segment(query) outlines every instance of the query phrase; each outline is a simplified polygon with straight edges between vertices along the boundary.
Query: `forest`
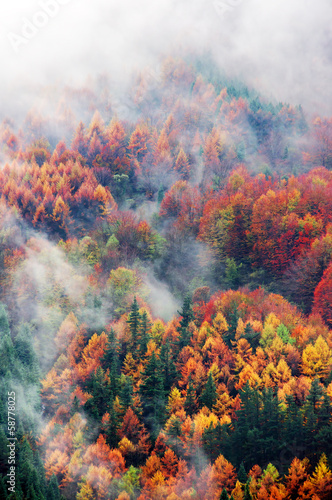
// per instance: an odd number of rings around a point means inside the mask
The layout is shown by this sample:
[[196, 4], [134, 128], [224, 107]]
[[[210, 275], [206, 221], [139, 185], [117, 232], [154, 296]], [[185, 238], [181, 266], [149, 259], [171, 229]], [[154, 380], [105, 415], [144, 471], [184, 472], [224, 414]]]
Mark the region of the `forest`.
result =
[[[47, 104], [50, 95], [57, 99], [52, 110], [46, 105], [31, 109], [22, 121], [5, 116], [0, 125], [0, 499], [14, 500], [329, 500], [332, 492], [332, 118], [307, 115], [300, 105], [276, 102], [220, 71], [207, 54], [205, 58], [166, 58], [158, 71], [146, 68], [134, 76], [124, 101], [112, 92], [107, 75], [92, 79], [86, 87], [43, 88], [42, 99]], [[15, 395], [15, 491], [8, 490], [11, 455], [7, 399], [12, 391]]]

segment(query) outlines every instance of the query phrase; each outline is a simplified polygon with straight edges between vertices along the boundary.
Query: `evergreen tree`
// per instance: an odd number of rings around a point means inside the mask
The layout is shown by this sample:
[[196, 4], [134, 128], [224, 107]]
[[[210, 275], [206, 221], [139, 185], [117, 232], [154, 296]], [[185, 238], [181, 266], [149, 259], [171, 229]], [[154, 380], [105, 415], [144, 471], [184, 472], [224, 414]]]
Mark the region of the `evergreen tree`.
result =
[[331, 425], [332, 407], [329, 395], [325, 392], [323, 397], [323, 401], [319, 409], [318, 415], [318, 419], [317, 432], [315, 436], [316, 448], [316, 454], [326, 453], [329, 457], [332, 452], [332, 430]]
[[260, 445], [260, 441], [262, 434], [260, 430], [260, 420], [261, 398], [258, 390], [250, 387], [248, 382], [240, 392], [241, 408], [236, 413], [238, 418], [234, 423], [234, 431], [231, 436], [230, 440], [231, 456], [231, 463], [240, 465], [243, 460], [248, 469], [258, 462], [261, 454]]
[[115, 366], [117, 373], [119, 370], [119, 357], [118, 353], [119, 347], [117, 339], [113, 328], [112, 327], [109, 333], [106, 346], [104, 354], [101, 360], [102, 367], [106, 370], [107, 368], [111, 372], [113, 367]]
[[120, 427], [120, 423], [117, 415], [114, 409], [114, 403], [112, 403], [109, 412], [109, 421], [107, 425], [106, 426], [106, 441], [110, 448], [116, 448], [120, 440], [119, 438], [118, 431]]
[[28, 382], [35, 384], [39, 384], [39, 367], [36, 355], [33, 346], [33, 341], [30, 328], [28, 324], [22, 324], [19, 329], [18, 333], [15, 339], [14, 346], [17, 357], [24, 370], [24, 379]]
[[192, 416], [195, 412], [197, 408], [197, 405], [196, 392], [192, 382], [191, 376], [190, 374], [188, 381], [188, 385], [185, 402], [184, 403], [184, 408], [186, 412], [189, 416]]
[[243, 338], [244, 338], [249, 342], [251, 347], [252, 347], [254, 354], [259, 344], [260, 337], [260, 333], [259, 332], [255, 332], [251, 326], [249, 322], [245, 327]]
[[142, 401], [143, 409], [143, 414], [146, 420], [149, 429], [152, 429], [154, 434], [163, 422], [165, 410], [165, 396], [163, 380], [160, 363], [159, 359], [156, 356], [155, 352], [153, 352], [148, 362], [142, 375], [142, 381], [139, 389]]
[[319, 410], [320, 401], [321, 401], [323, 394], [323, 390], [321, 386], [318, 378], [315, 378], [312, 383], [309, 393], [306, 400], [306, 407], [311, 406], [315, 414], [317, 414]]
[[151, 324], [148, 318], [148, 315], [146, 311], [144, 311], [141, 318], [139, 333], [139, 338], [140, 354], [144, 356], [147, 350], [147, 346], [149, 341], [149, 333], [151, 328]]
[[131, 341], [130, 345], [133, 358], [136, 358], [138, 355], [137, 348], [138, 350], [139, 336], [140, 320], [139, 307], [137, 302], [136, 295], [133, 302], [131, 306], [131, 311], [127, 321], [130, 327]]
[[237, 475], [237, 477], [240, 483], [245, 484], [247, 481], [247, 474], [245, 470], [245, 468], [243, 462], [241, 462]]
[[225, 488], [224, 487], [220, 496], [220, 500], [229, 500], [229, 496]]
[[180, 321], [180, 325], [178, 330], [180, 334], [178, 341], [178, 349], [179, 351], [184, 347], [189, 344], [190, 340], [190, 336], [189, 327], [190, 322], [194, 320], [194, 316], [192, 304], [192, 299], [188, 296], [186, 296], [183, 304], [182, 311], [178, 311], [178, 314], [182, 317]]
[[47, 490], [47, 500], [60, 500], [60, 494], [58, 482], [56, 476], [53, 474], [50, 479]]
[[264, 389], [262, 395], [262, 406], [259, 417], [260, 422], [259, 429], [261, 437], [260, 438], [259, 444], [262, 462], [257, 463], [262, 463], [272, 461], [276, 453], [280, 452], [280, 444], [281, 416], [278, 397], [273, 395], [273, 391], [270, 387], [269, 389]]
[[208, 428], [203, 431], [202, 440], [203, 447], [204, 451], [211, 461], [213, 463], [220, 454], [227, 455], [228, 453], [228, 445], [229, 437], [226, 430], [226, 426], [224, 425], [222, 426], [219, 421], [215, 427], [211, 423]]
[[87, 388], [92, 397], [88, 399], [84, 406], [85, 410], [89, 412], [92, 417], [97, 419], [101, 418], [104, 413], [108, 410], [109, 403], [111, 399], [111, 391], [110, 384], [107, 380], [104, 370], [99, 366], [96, 370], [96, 372], [92, 374], [88, 383]]
[[111, 398], [114, 399], [118, 395], [119, 389], [119, 375], [120, 371], [119, 352], [119, 345], [113, 328], [111, 328], [103, 358], [102, 357], [101, 364], [105, 370], [109, 369], [110, 383], [110, 388]]
[[177, 377], [177, 372], [173, 358], [173, 355], [170, 344], [169, 339], [167, 339], [165, 343], [161, 346], [160, 357], [160, 363], [162, 368], [163, 382], [164, 386], [165, 394], [169, 392], [173, 384]]
[[217, 399], [217, 395], [216, 386], [211, 372], [209, 372], [209, 374], [206, 385], [201, 395], [201, 402], [203, 406], [206, 406], [211, 410]]
[[128, 408], [132, 405], [133, 389], [133, 383], [131, 377], [127, 376], [122, 376], [122, 386], [120, 392], [120, 396], [121, 406], [123, 410], [124, 414]]
[[[301, 456], [303, 447], [304, 432], [303, 423], [303, 415], [299, 407], [296, 403], [293, 395], [286, 395], [286, 411], [284, 421], [284, 426], [283, 430], [284, 440], [283, 440], [286, 444], [287, 450], [291, 447], [292, 451], [292, 455], [299, 457]], [[287, 457], [291, 460], [292, 456]]]

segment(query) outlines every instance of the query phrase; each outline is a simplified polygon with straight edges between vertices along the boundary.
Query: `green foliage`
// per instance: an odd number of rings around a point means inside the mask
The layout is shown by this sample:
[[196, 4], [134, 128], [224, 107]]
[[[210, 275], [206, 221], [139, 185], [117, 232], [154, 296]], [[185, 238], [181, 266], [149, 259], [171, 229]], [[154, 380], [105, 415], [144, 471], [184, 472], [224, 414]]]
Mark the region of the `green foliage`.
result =
[[133, 302], [131, 306], [131, 310], [127, 321], [129, 325], [130, 329], [131, 339], [131, 343], [130, 347], [134, 358], [138, 356], [138, 346], [139, 338], [138, 340], [140, 325], [140, 321], [141, 317], [139, 311], [139, 307], [137, 302], [136, 295]]
[[151, 323], [149, 320], [148, 315], [146, 311], [144, 311], [141, 317], [139, 335], [139, 339], [140, 355], [144, 355], [146, 353], [149, 340], [150, 336], [149, 334], [151, 329]]
[[47, 499], [50, 500], [60, 500], [60, 494], [58, 482], [56, 476], [53, 474], [50, 479], [47, 489]]
[[247, 481], [247, 475], [243, 462], [241, 462], [237, 475], [238, 480], [242, 483], [245, 484]]
[[243, 264], [241, 262], [238, 266], [234, 258], [232, 258], [226, 257], [226, 261], [225, 274], [226, 282], [229, 287], [233, 289], [237, 289], [239, 286], [241, 282], [241, 275], [240, 271], [242, 267]]
[[220, 496], [220, 499], [218, 500], [229, 500], [229, 496], [225, 488], [224, 487]]
[[282, 324], [280, 324], [277, 328], [277, 335], [281, 338], [284, 343], [285, 344], [295, 345], [295, 339], [293, 338], [291, 338], [290, 333], [286, 326]]
[[130, 497], [130, 499], [136, 499], [139, 492], [140, 486], [139, 480], [140, 474], [140, 470], [131, 465], [128, 470], [117, 483], [116, 487], [118, 488], [119, 493], [125, 491]]
[[201, 400], [202, 405], [206, 406], [211, 410], [217, 399], [217, 395], [216, 386], [211, 372], [209, 372], [207, 382], [203, 391], [201, 395], [200, 402]]
[[190, 336], [189, 327], [190, 322], [194, 320], [194, 315], [192, 305], [192, 299], [187, 295], [184, 300], [183, 306], [181, 311], [178, 311], [181, 317], [179, 329], [178, 330], [180, 334], [178, 342], [178, 347], [180, 351], [184, 347], [189, 344], [190, 340]]
[[184, 404], [184, 408], [186, 412], [189, 416], [192, 416], [196, 410], [197, 409], [196, 392], [193, 385], [191, 376], [190, 375], [188, 382], [188, 387]]
[[143, 414], [148, 427], [153, 432], [153, 436], [157, 433], [156, 429], [159, 429], [164, 419], [165, 413], [165, 396], [163, 379], [161, 369], [161, 364], [154, 351], [153, 352], [148, 362], [142, 375], [142, 382], [139, 388], [143, 406]]

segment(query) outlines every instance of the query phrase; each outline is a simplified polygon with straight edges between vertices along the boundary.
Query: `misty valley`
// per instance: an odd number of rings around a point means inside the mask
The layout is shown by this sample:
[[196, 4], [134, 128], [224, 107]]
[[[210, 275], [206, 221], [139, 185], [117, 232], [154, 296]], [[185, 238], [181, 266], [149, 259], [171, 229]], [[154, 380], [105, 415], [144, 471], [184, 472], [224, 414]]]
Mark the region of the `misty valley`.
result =
[[82, 85], [55, 83], [38, 87], [39, 103], [11, 116], [1, 113], [0, 136], [0, 500], [330, 500], [332, 494], [332, 118], [307, 112], [300, 104], [279, 102], [241, 80], [226, 75], [208, 54], [201, 58], [189, 52], [185, 57], [166, 57], [154, 68], [141, 67], [120, 90], [113, 85], [112, 75], [95, 76]]

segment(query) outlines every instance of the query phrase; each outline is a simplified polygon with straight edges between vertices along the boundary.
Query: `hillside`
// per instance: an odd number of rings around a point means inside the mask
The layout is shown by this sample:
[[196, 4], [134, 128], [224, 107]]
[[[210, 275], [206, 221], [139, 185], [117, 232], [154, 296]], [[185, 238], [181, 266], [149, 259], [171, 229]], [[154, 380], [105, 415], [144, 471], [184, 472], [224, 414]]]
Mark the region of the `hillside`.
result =
[[[301, 106], [275, 102], [220, 72], [209, 57], [201, 60], [189, 56], [185, 59], [166, 58], [157, 70], [146, 69], [134, 77], [124, 95], [114, 91], [107, 76], [97, 78], [84, 88], [62, 87], [42, 90], [46, 104], [53, 93], [53, 108], [32, 109], [22, 121], [7, 116], [0, 126], [1, 159], [0, 182], [0, 352], [1, 366], [0, 497], [6, 499], [131, 500], [135, 499], [200, 500], [330, 499], [332, 492], [332, 118], [306, 115]], [[7, 392], [16, 393], [16, 493], [7, 490], [8, 457]]]

